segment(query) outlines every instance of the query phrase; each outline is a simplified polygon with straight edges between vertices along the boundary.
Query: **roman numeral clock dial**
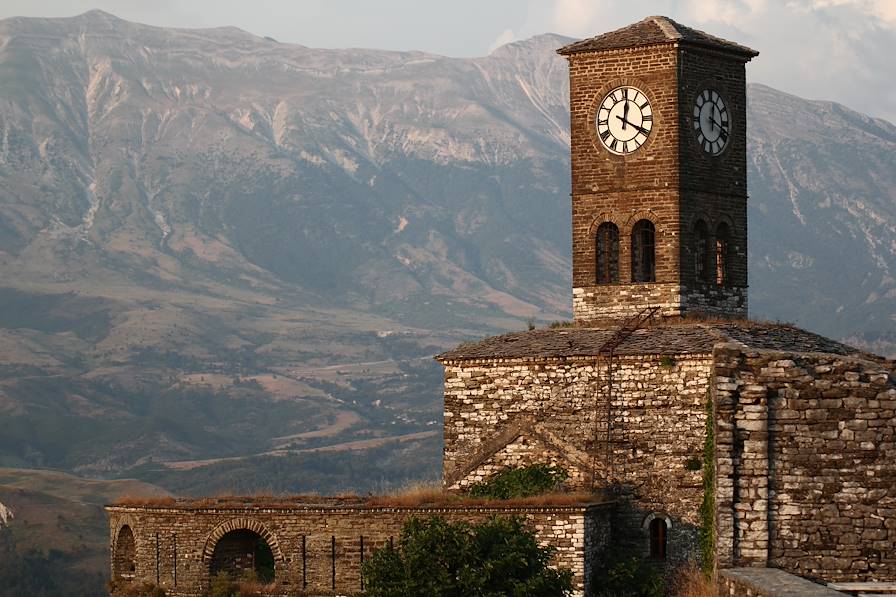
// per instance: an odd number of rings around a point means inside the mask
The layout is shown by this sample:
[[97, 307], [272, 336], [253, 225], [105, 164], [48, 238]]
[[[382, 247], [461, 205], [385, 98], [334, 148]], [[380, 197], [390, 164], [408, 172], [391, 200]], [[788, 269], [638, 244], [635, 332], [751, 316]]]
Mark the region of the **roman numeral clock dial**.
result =
[[715, 156], [721, 153], [727, 145], [730, 135], [730, 117], [724, 101], [718, 92], [707, 89], [698, 94], [695, 99], [693, 111], [693, 124], [698, 143], [705, 153]]
[[639, 90], [633, 87], [623, 86], [610, 91], [599, 104], [596, 116], [596, 131], [601, 142], [606, 149], [615, 155], [625, 155], [634, 152], [648, 140], [653, 123], [653, 113], [647, 97]]

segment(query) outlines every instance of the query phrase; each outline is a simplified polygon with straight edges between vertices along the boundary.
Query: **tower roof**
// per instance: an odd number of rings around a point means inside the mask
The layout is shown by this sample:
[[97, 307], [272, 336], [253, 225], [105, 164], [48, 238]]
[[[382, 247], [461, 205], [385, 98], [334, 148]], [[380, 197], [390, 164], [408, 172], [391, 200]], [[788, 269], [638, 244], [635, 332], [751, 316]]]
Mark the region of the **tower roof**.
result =
[[750, 48], [680, 24], [667, 17], [661, 16], [650, 16], [634, 24], [594, 37], [569, 44], [556, 51], [562, 55], [570, 55], [580, 53], [671, 43], [679, 43], [710, 48], [740, 55], [748, 60], [758, 55], [758, 52]]

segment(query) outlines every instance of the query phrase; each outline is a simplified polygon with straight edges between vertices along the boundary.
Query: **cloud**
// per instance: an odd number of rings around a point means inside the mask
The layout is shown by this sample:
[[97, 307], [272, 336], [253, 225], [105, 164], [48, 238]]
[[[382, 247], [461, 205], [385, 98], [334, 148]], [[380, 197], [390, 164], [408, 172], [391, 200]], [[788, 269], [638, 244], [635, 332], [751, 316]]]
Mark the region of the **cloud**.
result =
[[896, 3], [892, 0], [803, 0], [800, 2], [792, 2], [797, 5], [803, 4], [814, 10], [823, 10], [835, 7], [848, 7], [861, 12], [872, 15], [883, 21], [887, 26], [896, 28]]
[[497, 48], [517, 40], [517, 38], [512, 29], [505, 29], [490, 45], [487, 51], [489, 54], [493, 52]]
[[896, 0], [717, 0], [629, 0], [622, 2], [611, 0], [529, 0], [529, 14], [548, 8], [548, 19], [527, 18], [524, 28], [515, 28], [516, 35], [521, 38], [543, 32], [547, 21], [554, 32], [575, 37], [593, 36], [638, 21], [649, 15], [663, 14], [683, 23], [755, 48], [762, 53], [747, 67], [748, 80], [765, 83], [782, 90], [811, 99], [824, 99], [837, 101], [862, 112], [896, 121], [896, 88], [886, 74], [893, 70], [888, 58], [896, 53]]
[[417, 0], [301, 0], [256, 0], [252, 3], [211, 0], [156, 0], [150, 3], [143, 0], [1, 0], [0, 17], [24, 14], [47, 16], [72, 15], [96, 6], [124, 18], [163, 26], [200, 27], [234, 25], [258, 34], [316, 47], [366, 47], [422, 50], [457, 56], [477, 56], [509, 42], [549, 32], [582, 38], [603, 33], [660, 13], [683, 23], [756, 48], [762, 54], [747, 67], [748, 78], [803, 97], [835, 100], [857, 110], [896, 121], [896, 88], [888, 75], [892, 70], [891, 57], [896, 55], [896, 0], [487, 0], [454, 0], [450, 3], [430, 3]]
[[579, 36], [588, 34], [593, 23], [598, 20], [601, 13], [602, 2], [598, 0], [555, 0], [552, 18], [552, 24], [556, 30], [566, 34]]

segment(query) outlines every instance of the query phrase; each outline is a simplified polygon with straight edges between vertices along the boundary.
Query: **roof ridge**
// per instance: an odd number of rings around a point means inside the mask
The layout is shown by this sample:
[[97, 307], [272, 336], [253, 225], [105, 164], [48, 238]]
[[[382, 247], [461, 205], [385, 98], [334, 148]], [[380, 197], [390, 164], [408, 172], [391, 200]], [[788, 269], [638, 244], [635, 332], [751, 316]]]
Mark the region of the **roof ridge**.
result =
[[557, 50], [562, 55], [570, 55], [582, 52], [595, 52], [664, 44], [682, 44], [712, 49], [727, 52], [738, 56], [746, 61], [758, 55], [757, 51], [745, 46], [679, 23], [666, 16], [656, 15], [650, 16], [630, 25], [589, 38], [573, 42]]
[[660, 28], [665, 35], [671, 40], [676, 40], [684, 38], [678, 27], [678, 23], [667, 17], [660, 15], [652, 16], [647, 18]]

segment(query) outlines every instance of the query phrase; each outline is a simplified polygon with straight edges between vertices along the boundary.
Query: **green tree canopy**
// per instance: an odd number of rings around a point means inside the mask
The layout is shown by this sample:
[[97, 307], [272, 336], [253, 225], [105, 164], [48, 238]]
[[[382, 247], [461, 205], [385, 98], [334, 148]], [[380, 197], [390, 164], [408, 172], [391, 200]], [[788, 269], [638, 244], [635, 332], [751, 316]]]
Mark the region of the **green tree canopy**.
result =
[[424, 595], [435, 597], [557, 597], [570, 595], [572, 588], [572, 574], [568, 571], [560, 571], [547, 567], [554, 548], [539, 546], [533, 531], [526, 526], [524, 519], [496, 517], [480, 524], [452, 523], [438, 517], [425, 519], [410, 518], [405, 525], [397, 546], [380, 549], [364, 564], [363, 571], [367, 597], [405, 597], [411, 595]]

